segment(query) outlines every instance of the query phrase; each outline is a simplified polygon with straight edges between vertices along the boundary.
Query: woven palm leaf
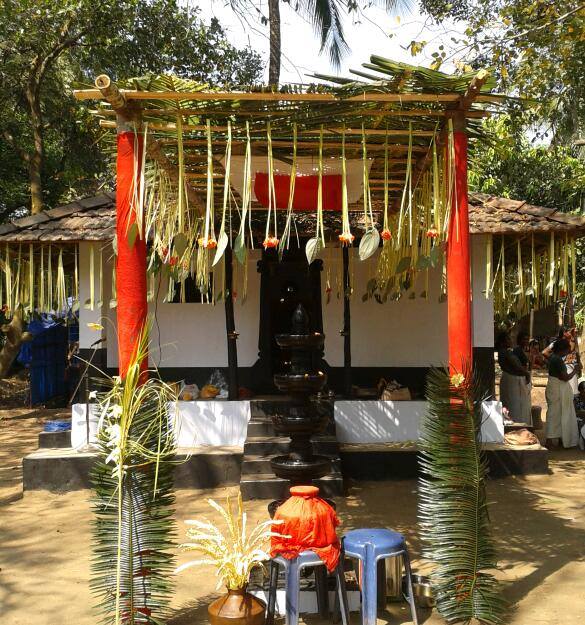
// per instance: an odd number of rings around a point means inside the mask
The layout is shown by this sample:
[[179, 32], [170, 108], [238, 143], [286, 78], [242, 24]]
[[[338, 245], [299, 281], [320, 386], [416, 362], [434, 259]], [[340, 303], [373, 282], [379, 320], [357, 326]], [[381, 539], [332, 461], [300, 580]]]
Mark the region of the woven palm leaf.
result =
[[419, 516], [424, 556], [435, 564], [432, 580], [437, 601], [437, 609], [447, 621], [468, 623], [473, 619], [496, 624], [502, 622], [505, 606], [500, 593], [499, 584], [492, 574], [498, 565], [491, 532], [485, 488], [486, 460], [480, 445], [481, 409], [481, 396], [477, 377], [469, 370], [453, 378], [443, 369], [433, 369], [427, 379], [428, 414], [425, 419], [420, 443], [421, 455], [420, 466], [421, 470]]

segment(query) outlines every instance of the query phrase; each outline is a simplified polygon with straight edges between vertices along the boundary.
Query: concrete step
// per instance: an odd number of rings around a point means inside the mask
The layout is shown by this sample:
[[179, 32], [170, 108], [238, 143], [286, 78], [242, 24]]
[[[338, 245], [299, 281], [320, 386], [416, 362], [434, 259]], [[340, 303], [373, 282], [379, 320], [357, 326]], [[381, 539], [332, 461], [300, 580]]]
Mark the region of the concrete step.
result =
[[[242, 475], [260, 475], [260, 474], [273, 476], [273, 472], [270, 463], [271, 458], [262, 456], [244, 456], [242, 464]], [[332, 465], [333, 472], [341, 472], [341, 462], [338, 456], [331, 457]]]
[[[247, 475], [242, 477], [240, 484], [240, 490], [244, 500], [257, 499], [267, 499], [271, 500], [289, 497], [290, 481], [281, 479], [274, 476], [270, 478], [264, 475]], [[343, 478], [340, 473], [334, 473], [314, 481], [315, 485], [319, 487], [321, 496], [331, 498], [344, 496], [345, 492]]]
[[38, 445], [40, 449], [48, 449], [67, 448], [71, 447], [71, 430], [64, 430], [66, 431], [47, 432], [43, 431], [39, 433], [38, 440]]
[[[70, 448], [52, 449], [44, 448], [23, 457], [23, 487], [25, 491], [34, 490], [48, 490], [62, 492], [91, 488], [90, 471], [98, 456], [95, 451], [78, 451]], [[236, 447], [207, 448], [190, 448], [177, 450], [174, 477], [175, 487], [193, 489], [225, 487], [239, 484], [242, 458], [241, 448]]]
[[265, 437], [263, 436], [271, 437], [275, 435], [274, 430], [272, 422], [268, 417], [264, 420], [253, 419], [248, 423], [247, 434], [247, 438], [254, 437]]
[[[271, 436], [273, 437], [249, 437], [244, 444], [244, 456], [271, 456], [288, 453], [289, 449], [290, 439], [286, 437]], [[314, 436], [312, 442], [313, 452], [317, 454], [334, 455], [338, 454], [339, 448], [339, 444], [334, 436]]]

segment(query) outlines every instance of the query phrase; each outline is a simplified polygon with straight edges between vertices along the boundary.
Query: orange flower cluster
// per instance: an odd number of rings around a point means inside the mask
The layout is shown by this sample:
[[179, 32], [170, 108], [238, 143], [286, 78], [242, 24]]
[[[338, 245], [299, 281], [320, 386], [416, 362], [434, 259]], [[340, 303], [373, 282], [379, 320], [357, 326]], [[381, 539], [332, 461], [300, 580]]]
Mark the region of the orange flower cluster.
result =
[[277, 247], [279, 243], [279, 239], [277, 237], [273, 236], [269, 236], [264, 240], [263, 245], [265, 249], [275, 248]]
[[431, 238], [433, 239], [438, 237], [439, 235], [439, 233], [436, 228], [432, 227], [428, 229], [426, 234], [427, 238]]
[[169, 260], [169, 264], [170, 266], [174, 266], [177, 265], [178, 261], [178, 257], [176, 256], [172, 256]]
[[390, 230], [388, 229], [384, 229], [383, 231], [382, 229], [381, 236], [382, 240], [387, 241], [391, 239], [392, 238], [392, 234]]
[[217, 242], [214, 238], [208, 237], [199, 237], [198, 242], [199, 246], [204, 248], [207, 249], [215, 249], [217, 246]]
[[343, 233], [338, 236], [339, 241], [345, 246], [346, 245], [348, 246], [352, 244], [355, 238], [354, 234], [348, 233]]

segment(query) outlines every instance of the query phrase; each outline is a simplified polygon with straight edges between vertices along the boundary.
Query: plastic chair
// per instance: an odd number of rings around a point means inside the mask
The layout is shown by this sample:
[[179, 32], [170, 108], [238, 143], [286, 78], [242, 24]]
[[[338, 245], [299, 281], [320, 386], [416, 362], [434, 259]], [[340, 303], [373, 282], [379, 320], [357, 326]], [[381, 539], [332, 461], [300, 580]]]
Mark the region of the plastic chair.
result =
[[343, 538], [343, 548], [346, 556], [360, 560], [363, 567], [363, 573], [361, 582], [362, 590], [362, 625], [377, 625], [378, 562], [386, 558], [402, 556], [405, 570], [408, 593], [407, 599], [409, 604], [414, 625], [418, 624], [412, 584], [412, 576], [409, 556], [404, 536], [397, 532], [388, 529], [377, 528], [373, 529], [361, 529], [348, 532]]
[[[286, 575], [285, 592], [286, 599], [285, 612], [285, 625], [297, 625], [299, 617], [300, 587], [300, 577], [302, 569], [306, 568], [322, 567], [315, 571], [317, 583], [316, 583], [318, 595], [323, 592], [327, 593], [327, 589], [323, 582], [319, 583], [319, 575], [324, 569], [324, 563], [315, 552], [308, 550], [300, 553], [298, 557], [290, 560], [280, 556], [272, 558], [270, 568], [270, 578], [267, 613], [267, 625], [271, 625], [274, 621], [279, 566], [284, 567]], [[343, 565], [343, 557], [340, 557], [338, 565], [334, 572], [342, 621], [342, 625], [349, 625], [349, 607], [346, 592]], [[323, 598], [318, 602], [323, 606]]]

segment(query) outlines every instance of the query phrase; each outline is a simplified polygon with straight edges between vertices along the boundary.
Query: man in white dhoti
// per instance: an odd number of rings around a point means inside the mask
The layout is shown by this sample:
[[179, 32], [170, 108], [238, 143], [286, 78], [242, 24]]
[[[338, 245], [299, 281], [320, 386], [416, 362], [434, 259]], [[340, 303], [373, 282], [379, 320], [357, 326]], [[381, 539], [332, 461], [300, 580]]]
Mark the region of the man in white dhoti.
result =
[[497, 339], [498, 360], [502, 373], [500, 380], [500, 401], [507, 410], [510, 419], [518, 423], [532, 424], [531, 413], [530, 380], [530, 372], [522, 363], [511, 347], [512, 343], [508, 333], [501, 333]]
[[580, 367], [577, 363], [571, 373], [567, 372], [567, 366], [563, 359], [571, 350], [569, 340], [562, 338], [555, 341], [548, 362], [549, 377], [546, 389], [547, 412], [546, 421], [546, 447], [557, 447], [560, 439], [564, 448], [575, 447], [578, 443], [579, 438], [577, 422], [573, 399], [573, 392], [570, 381], [580, 373]]

